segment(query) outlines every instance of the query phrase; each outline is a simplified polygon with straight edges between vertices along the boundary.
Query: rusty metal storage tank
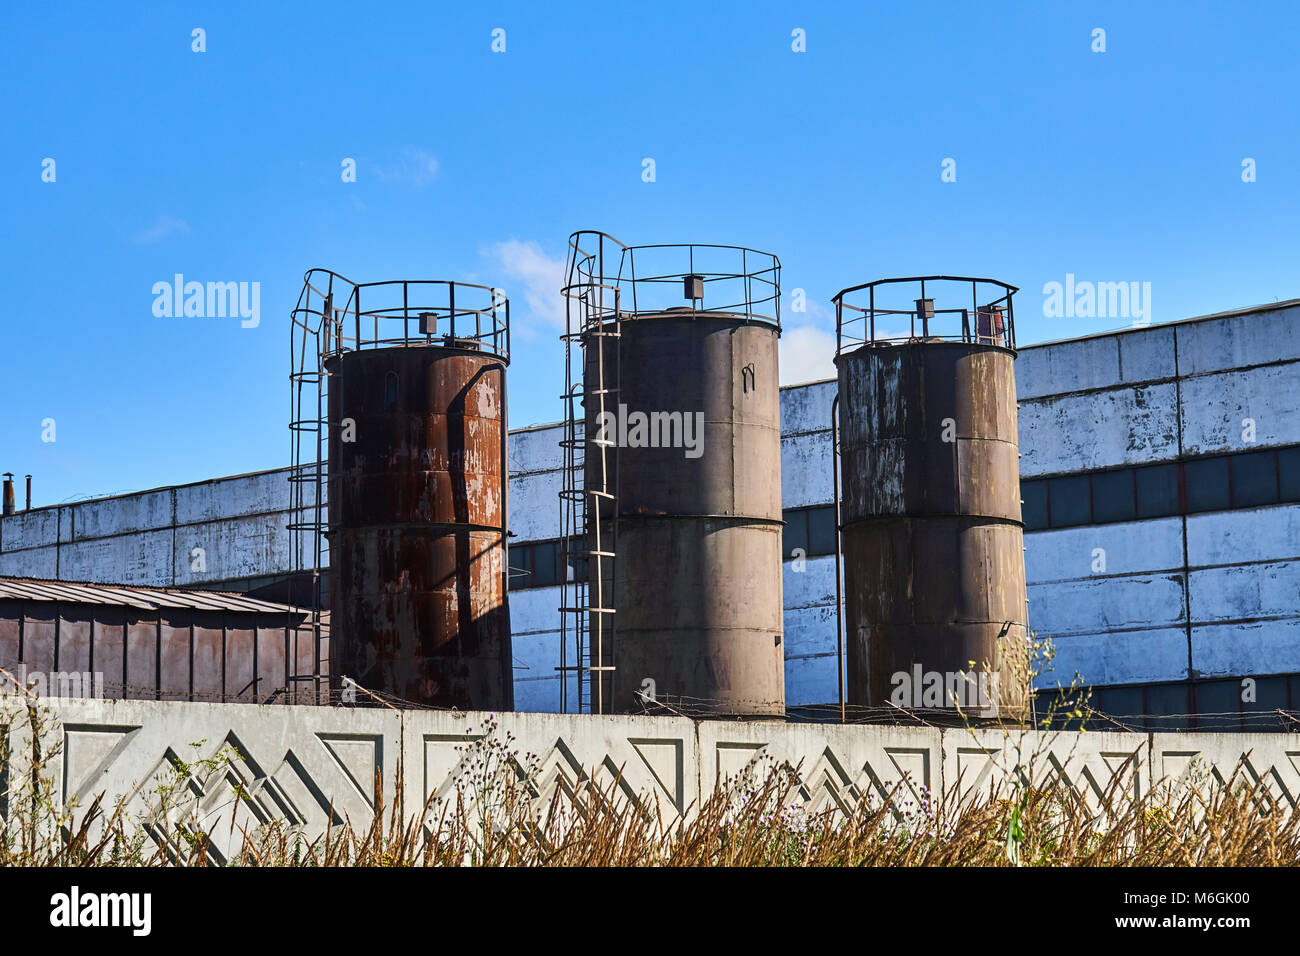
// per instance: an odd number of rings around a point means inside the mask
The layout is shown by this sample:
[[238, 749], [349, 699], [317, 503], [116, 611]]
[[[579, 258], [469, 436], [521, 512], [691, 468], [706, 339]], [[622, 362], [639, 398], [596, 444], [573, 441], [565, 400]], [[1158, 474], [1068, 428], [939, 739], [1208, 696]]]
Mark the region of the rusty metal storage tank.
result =
[[498, 290], [459, 282], [404, 281], [345, 285], [347, 299], [341, 303], [337, 281], [322, 310], [327, 316], [323, 366], [327, 377], [329, 601], [331, 612], [329, 639], [330, 674], [352, 678], [361, 688], [424, 705], [505, 711], [513, 708], [513, 677], [507, 595], [506, 518], [507, 471], [506, 374], [509, 345], [509, 304]]
[[1016, 716], [1026, 700], [1026, 593], [1019, 483], [1012, 286], [983, 278], [933, 276], [882, 280], [843, 290], [834, 298], [837, 320], [839, 507], [843, 569], [848, 704], [869, 707], [956, 708], [974, 717]]
[[784, 692], [778, 348], [779, 326], [779, 262], [775, 256], [734, 247], [693, 245], [624, 247], [601, 233], [577, 233], [571, 242], [568, 344], [581, 347], [580, 382], [565, 394], [582, 397], [581, 438], [576, 431], [566, 499], [585, 509], [566, 523], [586, 533], [567, 546], [587, 575], [574, 606], [584, 620], [591, 712], [650, 712], [783, 717]]

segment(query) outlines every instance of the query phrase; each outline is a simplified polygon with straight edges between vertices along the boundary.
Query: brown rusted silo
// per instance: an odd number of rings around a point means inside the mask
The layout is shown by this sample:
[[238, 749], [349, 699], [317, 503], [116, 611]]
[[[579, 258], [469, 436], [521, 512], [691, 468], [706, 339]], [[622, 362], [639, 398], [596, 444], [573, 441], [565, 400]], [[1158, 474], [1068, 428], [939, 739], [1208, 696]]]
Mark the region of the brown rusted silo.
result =
[[328, 375], [328, 511], [331, 675], [349, 677], [367, 689], [424, 705], [505, 711], [514, 705], [506, 568], [506, 440], [505, 373], [508, 357], [508, 305], [494, 290], [458, 283], [403, 282], [357, 285], [342, 309], [334, 301], [338, 325], [323, 366]]
[[848, 704], [876, 707], [960, 708], [975, 717], [1014, 716], [1025, 700], [1026, 593], [1020, 509], [1012, 299], [1015, 288], [990, 280], [939, 276], [885, 280], [848, 289], [836, 296], [840, 496]]
[[[784, 715], [778, 347], [779, 263], [774, 256], [728, 247], [619, 247], [619, 307], [571, 310], [571, 332], [583, 346], [584, 491], [589, 493], [585, 544], [587, 558], [588, 653], [592, 712], [654, 711], [759, 716]], [[576, 284], [600, 280], [583, 274], [579, 262]], [[598, 545], [593, 522], [597, 504], [601, 519]], [[666, 302], [685, 298], [693, 305], [669, 307]], [[704, 264], [710, 252], [717, 265], [711, 270]]]

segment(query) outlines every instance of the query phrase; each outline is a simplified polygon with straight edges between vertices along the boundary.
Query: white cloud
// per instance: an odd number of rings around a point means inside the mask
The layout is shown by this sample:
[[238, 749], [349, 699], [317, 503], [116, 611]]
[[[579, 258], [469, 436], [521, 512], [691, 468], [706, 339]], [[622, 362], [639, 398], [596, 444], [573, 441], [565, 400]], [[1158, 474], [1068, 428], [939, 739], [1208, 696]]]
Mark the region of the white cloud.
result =
[[420, 187], [427, 185], [435, 178], [439, 165], [436, 157], [420, 148], [409, 146], [403, 148], [394, 162], [377, 165], [376, 172], [381, 181], [398, 183]]
[[135, 235], [135, 241], [141, 243], [155, 243], [175, 235], [182, 235], [190, 233], [190, 228], [184, 220], [173, 218], [163, 214], [158, 217], [150, 226]]
[[[804, 309], [802, 313], [787, 312], [783, 307], [783, 316], [792, 320], [794, 315], [800, 315], [800, 319], [813, 324], [834, 325], [834, 311], [820, 300], [815, 298], [804, 298]], [[791, 297], [787, 293], [786, 300]]]
[[[512, 240], [493, 244], [485, 253], [494, 260], [495, 274], [512, 282], [502, 284], [511, 301], [513, 329], [527, 337], [535, 336], [541, 327], [563, 332], [565, 325], [565, 304], [560, 289], [563, 284], [565, 261], [548, 257], [536, 241]], [[520, 304], [526, 306], [527, 311], [524, 315], [520, 314]]]
[[835, 335], [831, 332], [812, 326], [802, 326], [783, 329], [779, 347], [780, 384], [784, 385], [797, 384], [835, 378], [836, 372], [833, 362], [835, 350]]

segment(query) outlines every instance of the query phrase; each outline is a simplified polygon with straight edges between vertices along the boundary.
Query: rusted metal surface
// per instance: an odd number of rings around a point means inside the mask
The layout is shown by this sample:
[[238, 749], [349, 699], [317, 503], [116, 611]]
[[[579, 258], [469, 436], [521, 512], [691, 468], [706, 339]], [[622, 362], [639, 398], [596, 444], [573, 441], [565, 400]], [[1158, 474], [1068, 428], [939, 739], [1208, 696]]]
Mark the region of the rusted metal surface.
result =
[[[513, 707], [513, 676], [505, 585], [504, 442], [504, 364], [500, 358], [442, 346], [349, 351], [326, 362], [331, 375], [328, 507], [330, 551], [331, 673], [351, 677], [365, 688], [430, 706], [501, 710]], [[350, 419], [354, 441], [344, 441]]]
[[[290, 569], [308, 584], [308, 626], [316, 636], [315, 657], [298, 652], [291, 665], [317, 669], [326, 658], [340, 661], [328, 690], [349, 699], [342, 677], [361, 683], [371, 701], [383, 694], [437, 706], [509, 707], [513, 692], [506, 600], [505, 519], [506, 469], [505, 367], [510, 357], [509, 301], [498, 288], [443, 280], [402, 280], [356, 283], [328, 270], [312, 269], [291, 317], [291, 370]], [[332, 641], [325, 627], [321, 581], [327, 576], [341, 636]]]
[[[293, 674], [311, 673], [312, 635], [302, 627], [303, 615], [284, 606], [202, 591], [187, 603], [187, 593], [171, 589], [103, 587], [0, 578], [0, 666], [20, 681], [39, 680], [42, 692], [64, 696], [99, 696], [111, 699], [157, 699], [224, 702], [311, 702], [315, 693], [309, 682], [293, 681]], [[0, 678], [0, 692], [16, 692], [13, 681]], [[305, 653], [305, 667], [290, 671], [289, 664]]]
[[969, 342], [914, 341], [906, 344], [865, 344], [837, 356], [840, 401], [841, 505], [849, 704], [887, 706], [897, 673], [911, 674], [916, 664], [925, 672], [954, 673], [989, 668], [998, 674], [998, 709], [1016, 709], [1023, 703], [1023, 651], [1026, 639], [1025, 579], [1020, 509], [1013, 351], [1002, 347]]
[[[702, 423], [697, 456], [681, 442], [671, 447], [633, 447], [625, 440], [609, 460], [618, 518], [613, 590], [617, 624], [611, 658], [614, 671], [598, 674], [614, 712], [638, 712], [660, 705], [692, 714], [771, 716], [784, 714], [784, 675], [777, 328], [767, 323], [685, 309], [624, 317], [618, 338], [604, 338], [605, 360], [622, 364], [618, 395], [607, 407], [648, 414], [678, 412]], [[602, 507], [605, 540], [612, 540], [610, 502]], [[592, 435], [599, 428], [589, 401], [585, 429]], [[641, 694], [652, 687], [656, 700], [647, 702]], [[599, 353], [591, 347], [586, 362], [597, 362]], [[601, 573], [610, 579], [609, 560], [603, 560]]]

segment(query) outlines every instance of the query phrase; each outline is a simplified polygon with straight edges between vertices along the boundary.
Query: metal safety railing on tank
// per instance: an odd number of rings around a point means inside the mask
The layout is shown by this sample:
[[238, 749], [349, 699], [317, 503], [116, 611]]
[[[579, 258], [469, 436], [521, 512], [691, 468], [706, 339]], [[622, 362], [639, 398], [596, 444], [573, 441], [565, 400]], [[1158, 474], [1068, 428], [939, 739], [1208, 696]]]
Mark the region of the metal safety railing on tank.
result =
[[865, 344], [896, 344], [945, 341], [990, 345], [1015, 350], [1013, 297], [1018, 288], [993, 279], [939, 275], [882, 279], [841, 290], [832, 300], [836, 314], [836, 355]]
[[411, 347], [447, 347], [483, 352], [509, 361], [510, 341], [509, 301], [502, 289], [477, 284], [447, 280], [389, 280], [357, 284], [327, 269], [312, 269], [305, 275], [303, 292], [293, 314], [295, 322], [318, 327], [322, 336], [322, 354], [329, 355], [366, 348]]
[[601, 286], [616, 294], [627, 318], [679, 308], [702, 315], [723, 314], [780, 327], [780, 260], [776, 255], [741, 246], [703, 243], [625, 245], [605, 233], [582, 230], [571, 235], [566, 287]]

